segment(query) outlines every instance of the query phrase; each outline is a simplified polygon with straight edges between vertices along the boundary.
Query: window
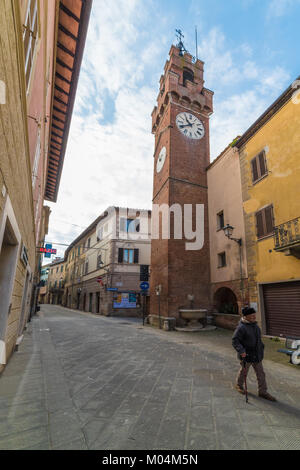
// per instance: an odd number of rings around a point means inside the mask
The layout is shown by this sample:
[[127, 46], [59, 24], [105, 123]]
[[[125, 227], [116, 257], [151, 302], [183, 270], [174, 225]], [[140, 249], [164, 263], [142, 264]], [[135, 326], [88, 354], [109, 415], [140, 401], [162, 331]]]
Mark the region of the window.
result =
[[78, 246], [78, 256], [80, 256], [80, 246]]
[[41, 146], [40, 129], [38, 129], [37, 139], [36, 144], [35, 156], [34, 161], [32, 175], [32, 185], [34, 189], [35, 185], [38, 173], [38, 167], [40, 158], [41, 150]]
[[27, 90], [28, 92], [28, 87], [31, 75], [33, 65], [37, 42], [38, 36], [38, 0], [28, 0], [28, 5], [26, 14], [25, 19], [25, 23], [23, 26], [23, 42], [24, 46], [25, 68], [25, 74]]
[[61, 272], [63, 272], [63, 264], [61, 267]]
[[263, 151], [251, 160], [252, 178], [252, 182], [254, 183], [259, 180], [268, 173], [267, 168], [265, 156], [265, 152]]
[[227, 266], [226, 265], [226, 253], [224, 252], [218, 254], [218, 266], [219, 268]]
[[188, 80], [192, 82], [194, 81], [194, 75], [193, 71], [188, 68], [184, 67], [183, 72], [183, 83], [184, 87], [186, 84], [186, 80]]
[[98, 229], [97, 236], [97, 241], [99, 241], [103, 239], [103, 227], [102, 227]]
[[224, 225], [224, 212], [222, 211], [217, 214], [217, 230], [219, 230], [223, 229]]
[[85, 274], [88, 274], [89, 263], [90, 262], [86, 261], [85, 266]]
[[127, 249], [119, 248], [118, 258], [118, 262], [121, 263], [123, 263], [122, 262], [131, 264], [134, 263], [138, 263], [139, 261], [139, 250], [137, 249]]
[[138, 219], [132, 219], [120, 218], [120, 231], [126, 232], [129, 233], [135, 233], [140, 231], [140, 220]]
[[59, 267], [56, 268], [56, 273], [58, 273], [59, 269]]
[[101, 253], [99, 256], [98, 254], [97, 261], [97, 268], [100, 269], [103, 263], [102, 260]]
[[256, 218], [257, 238], [259, 239], [273, 234], [274, 227], [273, 206], [269, 205], [256, 213]]

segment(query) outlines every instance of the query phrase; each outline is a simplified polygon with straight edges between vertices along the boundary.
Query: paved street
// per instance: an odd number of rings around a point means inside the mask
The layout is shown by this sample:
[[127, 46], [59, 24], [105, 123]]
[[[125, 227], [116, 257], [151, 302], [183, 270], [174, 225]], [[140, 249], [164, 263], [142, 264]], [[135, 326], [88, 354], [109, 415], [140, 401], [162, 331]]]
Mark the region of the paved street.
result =
[[253, 449], [300, 449], [300, 416], [299, 367], [293, 368], [265, 360], [265, 369], [270, 392], [279, 399], [276, 404], [257, 397], [256, 380], [252, 369], [248, 378], [249, 403], [233, 389], [238, 366], [235, 352], [232, 348], [229, 339], [217, 344], [217, 338], [204, 332], [194, 333], [166, 332], [141, 324], [141, 320], [103, 317], [81, 313], [55, 306], [43, 306], [39, 316], [32, 320], [19, 349], [12, 357], [0, 379], [0, 449], [127, 449], [178, 450]]

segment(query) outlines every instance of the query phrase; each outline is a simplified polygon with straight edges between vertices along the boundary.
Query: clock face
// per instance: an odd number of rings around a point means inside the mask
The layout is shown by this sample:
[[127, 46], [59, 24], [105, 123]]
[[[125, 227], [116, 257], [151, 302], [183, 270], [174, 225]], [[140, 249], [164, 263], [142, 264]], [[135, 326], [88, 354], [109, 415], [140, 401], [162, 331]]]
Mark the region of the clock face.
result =
[[204, 136], [205, 132], [204, 126], [201, 120], [192, 114], [187, 112], [180, 112], [176, 117], [176, 124], [178, 128], [182, 134], [189, 138], [199, 140]]
[[166, 157], [166, 147], [163, 147], [160, 152], [158, 156], [157, 162], [156, 165], [156, 169], [157, 173], [159, 173], [163, 167]]

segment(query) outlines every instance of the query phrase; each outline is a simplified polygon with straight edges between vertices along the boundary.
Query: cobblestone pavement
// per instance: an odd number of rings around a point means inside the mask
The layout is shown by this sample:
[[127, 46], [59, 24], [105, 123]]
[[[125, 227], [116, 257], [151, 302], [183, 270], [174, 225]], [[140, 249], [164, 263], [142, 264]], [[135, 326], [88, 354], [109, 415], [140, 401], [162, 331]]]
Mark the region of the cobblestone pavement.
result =
[[141, 324], [141, 320], [103, 317], [81, 313], [55, 306], [43, 306], [39, 316], [31, 321], [19, 349], [12, 357], [0, 378], [0, 449], [84, 449], [127, 450], [144, 449], [148, 450], [287, 449], [300, 449], [300, 371], [269, 361], [264, 361], [269, 391], [279, 399], [275, 404], [257, 397], [255, 373], [250, 371], [248, 380], [249, 402], [233, 388], [238, 367], [238, 361], [229, 341], [224, 345], [204, 332], [194, 333], [166, 332]]

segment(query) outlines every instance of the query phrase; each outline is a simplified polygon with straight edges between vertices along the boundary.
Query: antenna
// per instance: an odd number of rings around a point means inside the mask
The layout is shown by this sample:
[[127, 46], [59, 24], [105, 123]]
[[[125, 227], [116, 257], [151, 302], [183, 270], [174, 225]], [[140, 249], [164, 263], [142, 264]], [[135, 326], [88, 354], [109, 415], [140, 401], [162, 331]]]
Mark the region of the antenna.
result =
[[195, 58], [196, 56], [196, 62], [198, 59], [198, 48], [197, 33], [197, 26], [195, 26], [195, 34], [196, 50], [196, 54]]

